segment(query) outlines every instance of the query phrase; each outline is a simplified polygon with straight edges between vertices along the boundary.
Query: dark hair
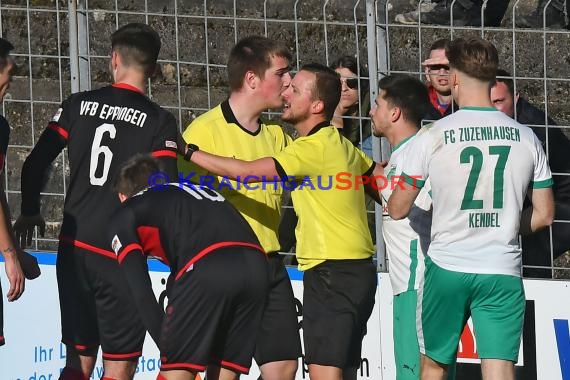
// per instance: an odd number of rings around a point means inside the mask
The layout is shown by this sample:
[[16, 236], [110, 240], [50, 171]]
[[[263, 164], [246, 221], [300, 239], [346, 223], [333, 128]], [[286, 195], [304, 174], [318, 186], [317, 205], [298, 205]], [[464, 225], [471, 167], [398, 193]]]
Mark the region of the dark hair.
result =
[[471, 77], [483, 82], [488, 82], [494, 84], [499, 62], [498, 52], [494, 45], [490, 42], [478, 37], [468, 37], [466, 38], [459, 38], [452, 41], [446, 51], [446, 56], [450, 62], [450, 66]]
[[10, 53], [14, 48], [13, 44], [11, 43], [7, 40], [3, 38], [0, 38], [0, 70], [4, 70], [9, 61], [9, 57], [8, 59]]
[[511, 95], [514, 96], [514, 83], [512, 77], [510, 73], [503, 69], [498, 69], [497, 71], [496, 78], [496, 82], [500, 82], [505, 83]]
[[113, 191], [124, 194], [128, 197], [130, 197], [147, 188], [149, 183], [149, 178], [152, 174], [160, 171], [160, 166], [157, 160], [148, 154], [137, 154], [125, 162], [121, 167], [114, 180], [113, 187]]
[[324, 112], [327, 120], [330, 121], [339, 102], [340, 101], [341, 89], [340, 75], [332, 69], [324, 65], [315, 63], [303, 65], [300, 69], [300, 71], [307, 71], [315, 74], [316, 76], [315, 85], [313, 89], [313, 97], [314, 99], [323, 101], [324, 105]]
[[271, 57], [282, 57], [289, 61], [292, 61], [292, 55], [288, 48], [280, 43], [266, 37], [258, 36], [250, 36], [242, 39], [233, 47], [230, 53], [227, 66], [229, 83], [232, 91], [238, 90], [242, 87], [245, 74], [249, 71], [253, 71], [257, 76], [263, 79], [265, 72], [271, 65]]
[[360, 65], [355, 57], [349, 55], [345, 55], [340, 57], [331, 63], [330, 66], [333, 69], [344, 68], [348, 69], [357, 75], [359, 80], [359, 86], [360, 98], [362, 99], [368, 94], [369, 88], [369, 83], [368, 72], [366, 68], [362, 65]]
[[437, 40], [432, 43], [429, 49], [429, 52], [442, 49], [447, 51], [449, 47], [451, 41], [448, 39], [446, 38], [442, 38]]
[[129, 23], [116, 30], [111, 36], [111, 40], [112, 50], [118, 52], [126, 66], [136, 65], [141, 67], [146, 77], [151, 77], [154, 73], [156, 69], [156, 64], [161, 47], [161, 41], [159, 35], [153, 28], [146, 24], [140, 23]]
[[354, 56], [346, 55], [338, 58], [330, 64], [331, 69], [345, 68], [358, 75], [359, 93], [359, 102], [348, 108], [343, 116], [350, 116], [343, 120], [343, 127], [340, 132], [347, 138], [356, 146], [357, 146], [364, 140], [371, 135], [371, 130], [369, 124], [369, 119], [368, 115], [370, 110], [369, 89], [369, 75], [367, 70], [361, 63], [360, 65]]
[[383, 98], [391, 105], [400, 108], [403, 116], [407, 120], [419, 126], [422, 120], [428, 111], [430, 104], [428, 91], [425, 85], [419, 80], [409, 75], [403, 74], [394, 74], [383, 77], [379, 82], [379, 89], [384, 91]]

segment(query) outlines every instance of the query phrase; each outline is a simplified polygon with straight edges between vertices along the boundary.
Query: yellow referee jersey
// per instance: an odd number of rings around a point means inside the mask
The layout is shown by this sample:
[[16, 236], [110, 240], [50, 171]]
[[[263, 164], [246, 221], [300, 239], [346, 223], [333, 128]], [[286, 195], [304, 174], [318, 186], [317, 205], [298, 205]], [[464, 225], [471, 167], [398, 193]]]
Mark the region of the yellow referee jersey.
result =
[[362, 152], [354, 147], [350, 141], [340, 135], [337, 129], [327, 123], [320, 123], [306, 136], [298, 138], [282, 151], [274, 155], [278, 171], [282, 178], [295, 177], [297, 187], [292, 193], [294, 207], [299, 219], [296, 229], [297, 245], [297, 257], [300, 270], [307, 270], [326, 260], [355, 259], [363, 259], [371, 257], [374, 251], [366, 216], [364, 188], [362, 184], [364, 175], [371, 174], [374, 167], [374, 162]]
[[[214, 154], [249, 161], [275, 155], [286, 147], [292, 139], [282, 129], [279, 125], [268, 125], [260, 121], [260, 127], [257, 132], [253, 133], [240, 126], [227, 100], [194, 120], [183, 133], [183, 137], [186, 142], [198, 145], [200, 149]], [[208, 173], [202, 168], [179, 157], [178, 162], [178, 168], [187, 178], [196, 182], [205, 183], [218, 191], [240, 211], [255, 232], [263, 248], [267, 253], [278, 251], [280, 247], [277, 234], [281, 213], [281, 206], [282, 186], [270, 183], [250, 184], [241, 183]]]

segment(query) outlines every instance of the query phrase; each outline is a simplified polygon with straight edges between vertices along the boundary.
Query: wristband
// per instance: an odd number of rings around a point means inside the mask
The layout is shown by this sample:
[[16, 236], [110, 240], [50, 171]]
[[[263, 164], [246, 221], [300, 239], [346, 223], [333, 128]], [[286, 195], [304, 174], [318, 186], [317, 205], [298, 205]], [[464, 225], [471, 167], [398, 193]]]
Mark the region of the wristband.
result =
[[193, 144], [187, 144], [187, 150], [185, 154], [184, 155], [184, 159], [188, 161], [192, 160], [191, 159], [192, 154], [197, 151], [199, 151], [199, 147], [197, 145]]

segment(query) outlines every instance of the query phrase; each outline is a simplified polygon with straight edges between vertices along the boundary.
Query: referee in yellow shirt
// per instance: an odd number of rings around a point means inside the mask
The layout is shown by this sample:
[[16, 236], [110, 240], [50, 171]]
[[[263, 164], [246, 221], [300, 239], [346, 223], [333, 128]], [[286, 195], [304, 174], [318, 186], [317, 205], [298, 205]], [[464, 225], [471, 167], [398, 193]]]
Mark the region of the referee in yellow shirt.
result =
[[[319, 64], [309, 64], [302, 67], [282, 95], [284, 103], [283, 120], [294, 125], [300, 137], [281, 151], [269, 157], [248, 161], [208, 154], [194, 144], [188, 144], [186, 158], [214, 173], [232, 178], [248, 178], [248, 182], [258, 182], [279, 177], [282, 185], [291, 186], [286, 180], [294, 179], [296, 187], [292, 194], [295, 210], [299, 217], [296, 229], [298, 267], [305, 272], [303, 321], [305, 356], [311, 378], [338, 380], [356, 378], [356, 371], [360, 363], [361, 346], [367, 321], [373, 309], [377, 282], [376, 269], [372, 262], [373, 245], [367, 224], [363, 183], [370, 185], [371, 177], [382, 173], [382, 168], [344, 138], [330, 122], [340, 97], [341, 79], [333, 70]], [[368, 187], [370, 193], [377, 199], [379, 194]]]
[[[229, 98], [194, 120], [184, 132], [183, 138], [214, 154], [248, 160], [274, 155], [284, 149], [292, 141], [279, 125], [263, 121], [260, 116], [266, 109], [282, 107], [281, 92], [291, 83], [290, 68], [291, 55], [287, 47], [271, 39], [260, 36], [250, 36], [239, 40], [230, 53], [227, 66], [231, 92]], [[232, 180], [218, 176], [192, 163], [179, 159], [178, 166], [185, 176], [185, 181], [194, 181], [220, 192], [243, 216], [254, 231], [268, 257], [270, 272], [270, 289], [257, 341], [254, 358], [259, 367], [263, 380], [294, 380], [298, 365], [298, 359], [302, 354], [297, 314], [292, 287], [281, 255], [277, 253], [280, 247], [277, 233], [281, 215], [281, 205], [282, 187], [273, 186], [266, 190], [256, 186], [243, 186]]]

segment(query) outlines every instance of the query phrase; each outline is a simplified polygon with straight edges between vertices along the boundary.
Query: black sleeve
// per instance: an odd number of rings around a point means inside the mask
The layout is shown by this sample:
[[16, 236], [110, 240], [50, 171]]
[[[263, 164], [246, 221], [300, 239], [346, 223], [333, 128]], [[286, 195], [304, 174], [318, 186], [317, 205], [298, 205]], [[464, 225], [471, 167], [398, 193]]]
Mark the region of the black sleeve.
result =
[[272, 158], [274, 162], [276, 170], [281, 180], [282, 179], [286, 179], [288, 178], [287, 174], [279, 162], [274, 158]]
[[375, 168], [377, 164], [376, 162], [373, 162], [371, 166], [363, 175], [369, 177], [370, 180], [364, 186], [365, 193], [369, 195], [376, 203], [382, 204], [382, 201], [379, 192], [380, 191], [371, 184], [374, 179], [373, 173]]
[[166, 173], [171, 182], [177, 182], [179, 181], [176, 158], [166, 157], [157, 157], [159, 164], [160, 170], [165, 173]]
[[288, 203], [288, 207], [284, 208], [281, 220], [279, 226], [278, 230], [278, 234], [280, 246], [280, 250], [283, 252], [290, 252], [293, 247], [296, 243], [295, 229], [298, 222], [298, 217], [294, 210], [293, 205], [292, 199], [290, 199]]
[[10, 132], [10, 128], [8, 122], [4, 117], [0, 115], [0, 173], [3, 171], [4, 167], [5, 160], [7, 152], [7, 148], [9, 143]]
[[144, 325], [153, 339], [158, 345], [160, 341], [160, 335], [162, 322], [164, 314], [155, 297], [148, 271], [146, 257], [143, 252], [136, 230], [137, 224], [134, 212], [124, 203], [111, 219], [109, 227], [109, 236], [112, 236], [110, 243], [113, 250], [117, 256], [118, 261], [122, 271], [126, 277], [133, 299]]
[[0, 154], [4, 155], [6, 154], [9, 141], [10, 133], [10, 129], [9, 125], [7, 121], [4, 117], [0, 115]]
[[372, 176], [377, 163], [375, 162], [373, 162], [371, 166], [367, 169], [367, 171], [363, 173], [363, 176], [368, 176], [368, 177]]
[[21, 176], [21, 188], [22, 198], [21, 213], [25, 216], [32, 216], [40, 213], [40, 193], [44, 184], [51, 164], [67, 144], [67, 140], [48, 126], [44, 131], [32, 151], [23, 164]]
[[146, 258], [141, 250], [136, 250], [129, 253], [120, 264], [122, 270], [126, 277], [134, 300], [144, 325], [157, 345], [160, 344], [161, 327], [164, 316], [164, 312], [156, 300], [148, 272], [148, 268]]
[[177, 161], [178, 143], [178, 138], [179, 132], [177, 126], [176, 120], [172, 114], [164, 110], [162, 110], [160, 126], [159, 129], [154, 137], [152, 155], [159, 160], [161, 171], [167, 174], [171, 182], [177, 181], [178, 179]]

